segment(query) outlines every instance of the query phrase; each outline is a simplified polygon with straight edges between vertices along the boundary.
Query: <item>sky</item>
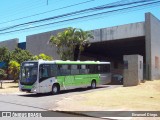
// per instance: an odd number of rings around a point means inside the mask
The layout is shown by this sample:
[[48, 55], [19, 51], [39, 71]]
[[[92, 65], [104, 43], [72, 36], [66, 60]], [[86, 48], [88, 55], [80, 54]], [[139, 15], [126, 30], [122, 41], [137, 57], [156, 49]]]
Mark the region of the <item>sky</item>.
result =
[[[38, 23], [29, 23], [12, 29], [11, 26], [20, 24], [33, 21], [47, 18], [65, 14], [90, 8], [107, 4], [111, 4], [111, 3], [119, 1], [120, 4], [130, 1], [142, 1], [140, 0], [0, 0], [0, 41], [9, 40], [9, 39], [18, 38], [20, 43], [21, 42], [25, 42], [26, 40], [26, 36], [39, 33], [50, 31], [63, 28], [70, 27], [80, 28], [84, 30], [90, 30], [108, 27], [126, 24], [137, 22], [141, 22], [145, 20], [145, 16], [143, 15], [147, 12], [151, 12], [154, 15], [159, 19], [160, 19], [160, 3], [153, 6], [148, 6], [136, 8], [129, 10], [122, 11], [116, 12], [110, 12], [106, 14], [101, 14], [97, 16], [89, 17], [82, 19], [74, 20], [66, 22], [58, 22], [60, 21], [66, 20], [83, 16], [88, 16], [88, 15], [97, 13], [102, 12], [112, 11], [114, 10], [123, 8], [122, 6], [118, 6], [115, 8], [110, 8], [102, 10], [96, 11], [90, 13], [80, 14], [73, 16], [49, 20], [49, 21]], [[52, 24], [47, 26], [30, 29], [7, 33], [6, 32], [25, 28], [36, 27], [34, 26], [50, 23], [54, 23], [52, 22], [57, 22], [59, 23], [57, 24]], [[4, 30], [4, 28], [10, 28], [9, 30]], [[46, 14], [36, 15], [40, 13], [44, 13]], [[154, 1], [159, 1], [157, 0], [151, 0]], [[128, 7], [132, 7], [130, 6], [125, 6]], [[135, 5], [137, 4], [132, 4]]]

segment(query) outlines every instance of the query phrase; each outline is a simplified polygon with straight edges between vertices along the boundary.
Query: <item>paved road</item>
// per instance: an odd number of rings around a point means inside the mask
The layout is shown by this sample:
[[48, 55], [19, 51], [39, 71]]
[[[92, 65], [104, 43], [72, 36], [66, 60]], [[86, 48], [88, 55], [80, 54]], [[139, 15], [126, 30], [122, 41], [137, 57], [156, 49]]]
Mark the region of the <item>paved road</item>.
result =
[[[73, 90], [68, 90], [60, 92], [61, 93], [57, 95], [43, 94], [39, 95], [35, 94], [30, 94], [26, 93], [22, 94], [0, 94], [0, 111], [46, 111], [53, 108], [53, 107], [57, 107], [55, 103], [62, 99], [66, 97], [71, 96], [75, 94], [81, 94], [89, 92], [97, 91], [101, 90], [114, 88], [119, 86], [102, 86], [98, 88], [93, 90], [85, 88], [81, 88]], [[94, 119], [99, 119], [97, 118], [91, 118]], [[81, 119], [80, 117], [79, 119]], [[86, 119], [88, 119], [87, 117]]]

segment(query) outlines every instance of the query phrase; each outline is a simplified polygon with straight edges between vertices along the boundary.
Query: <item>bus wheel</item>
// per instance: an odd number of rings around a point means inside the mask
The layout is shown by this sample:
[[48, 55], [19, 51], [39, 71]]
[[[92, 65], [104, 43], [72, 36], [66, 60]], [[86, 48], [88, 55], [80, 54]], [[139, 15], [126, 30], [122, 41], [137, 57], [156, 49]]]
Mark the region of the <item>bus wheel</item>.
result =
[[96, 88], [96, 81], [94, 80], [92, 80], [91, 84], [91, 88], [94, 89]]
[[58, 93], [59, 91], [59, 86], [56, 84], [55, 83], [52, 87], [52, 94], [54, 94], [54, 95]]

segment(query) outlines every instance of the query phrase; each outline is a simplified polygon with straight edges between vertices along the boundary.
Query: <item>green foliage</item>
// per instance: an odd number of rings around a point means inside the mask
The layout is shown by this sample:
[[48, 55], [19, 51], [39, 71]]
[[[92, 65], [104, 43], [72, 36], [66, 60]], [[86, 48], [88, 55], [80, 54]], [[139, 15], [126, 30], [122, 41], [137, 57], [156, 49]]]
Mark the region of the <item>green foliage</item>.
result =
[[9, 74], [12, 75], [12, 76], [15, 82], [17, 79], [18, 79], [20, 70], [20, 64], [16, 61], [10, 61], [9, 64]]
[[54, 59], [50, 56], [48, 56], [43, 53], [40, 54], [32, 57], [32, 60], [37, 60], [41, 59], [45, 60], [49, 60], [50, 61]]
[[29, 51], [20, 49], [21, 48], [16, 48], [16, 49], [12, 51], [12, 60], [15, 61], [16, 61], [20, 64], [25, 61], [32, 59], [33, 56]]
[[72, 61], [73, 57], [73, 56], [75, 48], [76, 39], [74, 39], [74, 35], [75, 29], [73, 28], [68, 28], [68, 29], [62, 32], [58, 33], [58, 35], [56, 36], [51, 36], [50, 41], [50, 42], [52, 45], [56, 45], [57, 49], [57, 53], [59, 54], [61, 59], [64, 60], [71, 59]]
[[8, 64], [11, 59], [11, 52], [7, 49], [9, 48], [3, 47], [1, 47], [0, 50], [0, 63], [2, 61], [6, 63], [7, 66]]
[[83, 50], [84, 52], [85, 47], [89, 47], [91, 45], [89, 41], [90, 38], [94, 39], [92, 38], [94, 38], [91, 32], [87, 31], [83, 31], [82, 29], [78, 29], [75, 34], [76, 34], [78, 40], [77, 40], [79, 47], [78, 60], [80, 60], [80, 55]]
[[3, 80], [7, 75], [3, 69], [0, 69], [0, 80]]
[[[7, 70], [7, 75], [9, 70], [13, 75], [11, 75], [15, 78], [13, 79], [18, 78], [18, 73], [17, 75], [14, 75], [14, 71], [15, 73], [16, 74], [15, 70], [16, 71], [18, 71], [14, 69], [17, 67], [13, 67], [13, 70], [11, 67], [15, 64], [11, 62], [14, 61], [18, 63], [14, 65], [20, 64], [24, 61], [26, 61], [32, 58], [33, 55], [28, 51], [27, 50], [23, 50], [19, 48], [14, 49], [16, 50], [10, 51], [9, 52], [8, 48], [4, 47], [0, 48], [0, 49], [0, 63], [1, 61], [5, 62], [6, 67], [5, 68], [6, 72]], [[8, 76], [7, 77], [8, 79]]]
[[2, 78], [6, 77], [7, 74], [10, 74], [13, 78], [16, 81], [18, 78], [20, 70], [20, 64], [25, 61], [32, 60], [37, 60], [41, 59], [46, 60], [50, 60], [54, 59], [50, 56], [48, 56], [42, 53], [36, 56], [33, 56], [29, 51], [20, 49], [21, 48], [16, 48], [15, 50], [11, 51], [9, 51], [6, 47], [2, 47], [1, 49], [0, 47], [0, 62], [2, 61], [6, 63], [6, 68], [5, 68], [7, 72], [9, 73], [5, 74], [4, 70], [0, 69], [0, 79], [4, 79]]
[[89, 47], [89, 38], [93, 38], [92, 34], [89, 32], [83, 31], [82, 29], [72, 28], [68, 28], [68, 29], [62, 32], [58, 33], [58, 35], [56, 36], [51, 36], [50, 41], [51, 45], [56, 45], [57, 49], [57, 53], [59, 54], [61, 59], [64, 60], [74, 60], [74, 54], [76, 46], [80, 46], [78, 47], [79, 49], [79, 57], [80, 59], [80, 54], [84, 49], [84, 47], [88, 44]]

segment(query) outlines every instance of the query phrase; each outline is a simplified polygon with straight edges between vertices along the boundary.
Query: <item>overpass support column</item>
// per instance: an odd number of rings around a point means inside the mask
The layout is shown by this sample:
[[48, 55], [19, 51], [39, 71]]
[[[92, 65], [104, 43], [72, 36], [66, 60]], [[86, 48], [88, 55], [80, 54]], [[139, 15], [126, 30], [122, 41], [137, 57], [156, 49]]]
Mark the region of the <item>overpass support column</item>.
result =
[[139, 84], [142, 79], [143, 81], [143, 56], [139, 55], [124, 55], [123, 58], [124, 64], [123, 77], [124, 75], [123, 82], [123, 86], [135, 86]]

